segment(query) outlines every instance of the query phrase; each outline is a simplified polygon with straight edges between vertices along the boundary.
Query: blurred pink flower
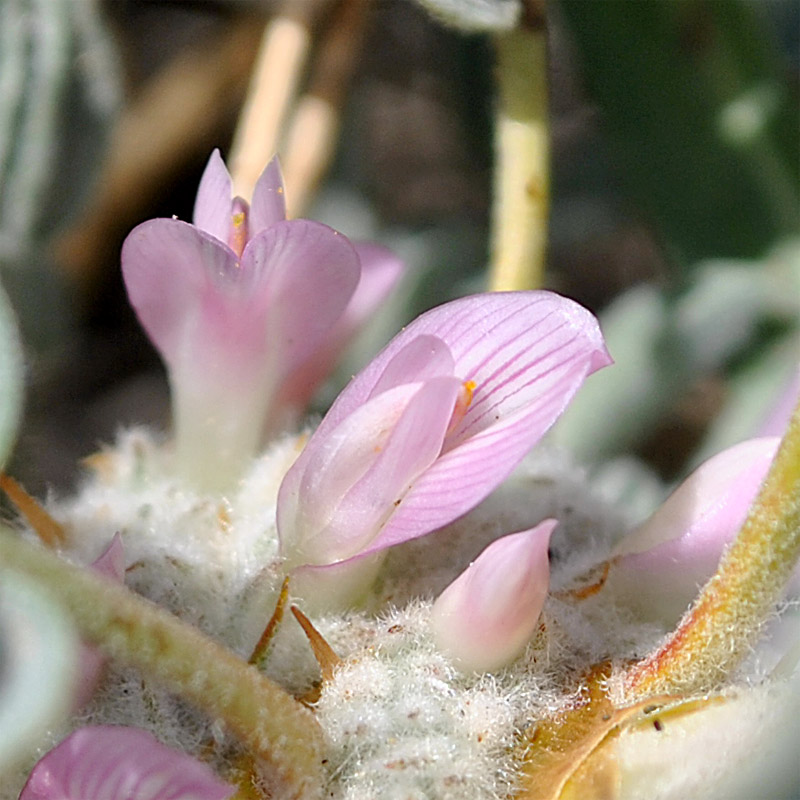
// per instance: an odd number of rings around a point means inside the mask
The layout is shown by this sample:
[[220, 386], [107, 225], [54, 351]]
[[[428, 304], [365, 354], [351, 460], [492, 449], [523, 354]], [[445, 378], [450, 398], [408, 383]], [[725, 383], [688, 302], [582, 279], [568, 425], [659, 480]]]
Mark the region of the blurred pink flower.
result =
[[228, 800], [237, 790], [223, 782], [206, 766], [184, 753], [164, 746], [145, 730], [121, 726], [93, 726], [78, 729], [45, 755], [34, 767], [18, 800]]
[[548, 544], [557, 520], [547, 520], [530, 530], [505, 536], [491, 543], [465, 571], [442, 592], [433, 605], [431, 615], [432, 634], [438, 649], [448, 655], [463, 672], [488, 672], [504, 667], [520, 655], [535, 631], [549, 585]]
[[[122, 248], [122, 270], [129, 298], [142, 324], [167, 365], [171, 385], [179, 469], [202, 488], [217, 488], [232, 484], [246, 459], [260, 446], [265, 430], [281, 417], [281, 409], [306, 400], [318, 380], [326, 376], [334, 344], [342, 344], [352, 331], [347, 312], [359, 284], [362, 258], [345, 236], [322, 224], [306, 220], [285, 220], [284, 190], [277, 159], [270, 162], [256, 184], [251, 205], [241, 198], [231, 198], [231, 179], [218, 151], [214, 150], [199, 185], [192, 224], [175, 219], [152, 219], [131, 231]], [[367, 282], [353, 318], [363, 319], [386, 294], [386, 282], [371, 289]], [[384, 249], [364, 250], [365, 274], [382, 265], [395, 275], [400, 273], [395, 259]], [[320, 352], [326, 363], [307, 367]], [[296, 374], [305, 364], [308, 375], [302, 379]], [[287, 379], [295, 388], [286, 389]]]
[[277, 398], [275, 416], [278, 424], [285, 428], [291, 426], [307, 407], [315, 392], [330, 374], [339, 357], [360, 330], [397, 284], [405, 269], [405, 264], [387, 248], [369, 242], [352, 242], [361, 263], [361, 276], [357, 287], [343, 314], [337, 321], [323, 343], [306, 359], [292, 368], [283, 382]]
[[614, 550], [615, 560], [609, 578], [609, 587], [620, 601], [635, 608], [639, 615], [671, 625], [677, 621], [715, 570], [724, 549], [739, 531], [768, 471], [780, 441], [777, 437], [749, 440], [727, 449], [708, 460], [692, 473], [648, 519], [624, 538]]
[[471, 509], [501, 483], [562, 412], [587, 375], [610, 362], [596, 319], [576, 303], [546, 291], [482, 294], [457, 300], [429, 311], [407, 326], [342, 392], [286, 476], [279, 491], [278, 524], [281, 550], [288, 571], [301, 567], [308, 574], [352, 559], [368, 556], [442, 527]]

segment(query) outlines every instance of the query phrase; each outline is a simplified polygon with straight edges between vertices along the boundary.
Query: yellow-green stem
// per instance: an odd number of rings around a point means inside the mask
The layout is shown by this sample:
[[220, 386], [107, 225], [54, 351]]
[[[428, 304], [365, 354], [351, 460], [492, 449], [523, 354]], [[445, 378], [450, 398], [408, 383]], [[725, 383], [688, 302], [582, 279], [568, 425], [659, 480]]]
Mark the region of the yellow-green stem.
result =
[[306, 799], [322, 796], [322, 740], [320, 730], [312, 715], [287, 693], [233, 653], [167, 612], [120, 586], [87, 570], [70, 565], [53, 554], [23, 540], [8, 530], [0, 528], [0, 565], [35, 579], [72, 615], [81, 634], [117, 662], [134, 666], [222, 722], [256, 759], [265, 761], [273, 766], [285, 783], [283, 796]]
[[657, 651], [631, 668], [626, 678], [629, 695], [634, 699], [665, 693], [685, 693], [707, 691], [719, 685], [750, 650], [765, 620], [769, 616], [800, 556], [800, 405], [795, 412], [767, 477], [738, 536], [722, 559], [718, 568], [676, 630]]
[[550, 134], [548, 109], [546, 32], [543, 18], [535, 29], [524, 26], [496, 37], [498, 97], [497, 101], [492, 249], [488, 289], [495, 291], [530, 289], [543, 285], [549, 205], [549, 178]]

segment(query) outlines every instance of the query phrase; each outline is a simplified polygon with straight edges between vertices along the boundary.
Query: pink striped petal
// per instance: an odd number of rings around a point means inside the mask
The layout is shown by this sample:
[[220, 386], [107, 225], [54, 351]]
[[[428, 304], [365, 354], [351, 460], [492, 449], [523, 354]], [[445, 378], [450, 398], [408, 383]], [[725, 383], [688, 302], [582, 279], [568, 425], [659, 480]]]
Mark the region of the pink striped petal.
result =
[[611, 572], [609, 586], [625, 604], [634, 605], [643, 616], [674, 623], [697, 595], [698, 589], [712, 576], [724, 549], [740, 529], [777, 450], [779, 438], [765, 438], [747, 441], [726, 450], [705, 462], [680, 485], [649, 519], [622, 540], [614, 551], [618, 558]]
[[263, 171], [254, 188], [250, 208], [250, 218], [251, 236], [256, 234], [276, 223], [286, 219], [286, 204], [284, 186], [279, 162], [277, 156], [271, 160]]
[[561, 414], [588, 374], [609, 362], [598, 325], [590, 312], [563, 298], [544, 292], [490, 295], [471, 306], [468, 302], [456, 301], [456, 320], [452, 325], [426, 324], [426, 330], [436, 329], [454, 353], [456, 376], [475, 383], [472, 400], [461, 422], [448, 434], [441, 457], [419, 478], [365, 552], [372, 552], [425, 534], [454, 520], [486, 498], [508, 475]]
[[44, 756], [34, 768], [18, 800], [229, 800], [237, 790], [223, 782], [206, 766], [184, 753], [164, 746], [146, 731], [123, 726], [95, 726], [78, 729]]
[[455, 360], [455, 374], [465, 381], [474, 380], [476, 385], [471, 406], [458, 428], [447, 438], [449, 448], [538, 401], [540, 395], [564, 392], [558, 413], [563, 409], [584, 378], [596, 370], [611, 363], [597, 321], [591, 313], [573, 301], [547, 291], [530, 291], [474, 295], [444, 304], [425, 313], [411, 323], [346, 387], [321, 423], [321, 430], [333, 426], [368, 397], [389, 360], [411, 340], [422, 334], [434, 335], [446, 343]]
[[478, 557], [436, 600], [431, 611], [432, 634], [437, 647], [448, 656], [465, 672], [488, 672], [504, 667], [520, 655], [536, 629], [549, 585], [548, 544], [557, 520], [547, 520], [532, 529], [503, 537], [490, 544]]
[[[448, 303], [421, 316], [400, 333], [365, 370], [350, 383], [331, 408], [285, 480], [296, 488], [279, 495], [279, 529], [283, 538], [292, 538], [291, 521], [280, 514], [281, 502], [296, 502], [299, 473], [311, 474], [327, 440], [378, 393], [405, 380], [422, 379], [431, 340], [445, 343], [436, 351], [453, 353], [453, 373], [464, 386], [465, 409], [451, 414], [441, 453], [402, 493], [395, 494], [370, 537], [358, 535], [363, 544], [359, 555], [365, 555], [428, 533], [447, 524], [479, 503], [505, 478], [556, 419], [589, 373], [610, 362], [596, 321], [590, 313], [573, 302], [547, 292], [522, 292], [476, 296]], [[313, 507], [318, 499], [310, 483], [305, 483], [305, 503]], [[347, 535], [330, 525], [325, 535], [335, 540]]]
[[199, 184], [194, 208], [193, 221], [196, 227], [211, 235], [223, 243], [227, 243], [231, 222], [232, 195], [231, 197], [232, 185], [231, 178], [218, 150], [214, 148]]

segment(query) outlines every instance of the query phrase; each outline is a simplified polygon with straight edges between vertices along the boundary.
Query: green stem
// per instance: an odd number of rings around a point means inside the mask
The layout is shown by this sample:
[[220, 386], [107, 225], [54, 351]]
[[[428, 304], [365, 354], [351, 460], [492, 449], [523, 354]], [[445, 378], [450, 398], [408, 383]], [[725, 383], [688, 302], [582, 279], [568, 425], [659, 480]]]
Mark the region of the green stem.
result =
[[321, 796], [323, 785], [321, 769], [322, 757], [321, 732], [312, 715], [287, 693], [233, 653], [167, 612], [126, 589], [84, 569], [67, 564], [56, 556], [23, 540], [6, 529], [0, 529], [0, 564], [37, 580], [73, 617], [82, 635], [114, 660], [137, 668], [224, 723], [256, 759], [264, 760], [274, 767], [285, 783], [283, 796], [306, 799]]
[[800, 555], [800, 404], [795, 412], [767, 477], [737, 538], [723, 557], [717, 570], [677, 628], [657, 651], [632, 667], [626, 678], [629, 693], [634, 700], [656, 694], [704, 692], [717, 687], [752, 648], [763, 624], [778, 601]]
[[493, 231], [489, 286], [492, 291], [530, 289], [543, 285], [549, 205], [549, 177], [550, 133], [548, 107], [546, 29], [542, 18], [535, 29], [522, 27], [496, 37], [498, 96], [496, 127], [496, 156], [494, 186]]

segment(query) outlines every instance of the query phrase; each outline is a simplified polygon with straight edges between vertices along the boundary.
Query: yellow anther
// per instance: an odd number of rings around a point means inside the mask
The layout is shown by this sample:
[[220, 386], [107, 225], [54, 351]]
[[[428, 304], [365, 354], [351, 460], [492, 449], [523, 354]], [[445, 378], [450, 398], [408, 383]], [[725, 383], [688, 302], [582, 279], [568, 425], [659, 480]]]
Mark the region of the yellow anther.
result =
[[461, 421], [464, 417], [472, 401], [477, 384], [472, 380], [463, 382], [458, 395], [456, 399], [452, 415], [447, 430], [447, 436], [451, 433]]
[[236, 254], [239, 259], [241, 257], [248, 238], [247, 215], [246, 211], [242, 210], [231, 214], [231, 226], [229, 238], [229, 244], [231, 248]]

